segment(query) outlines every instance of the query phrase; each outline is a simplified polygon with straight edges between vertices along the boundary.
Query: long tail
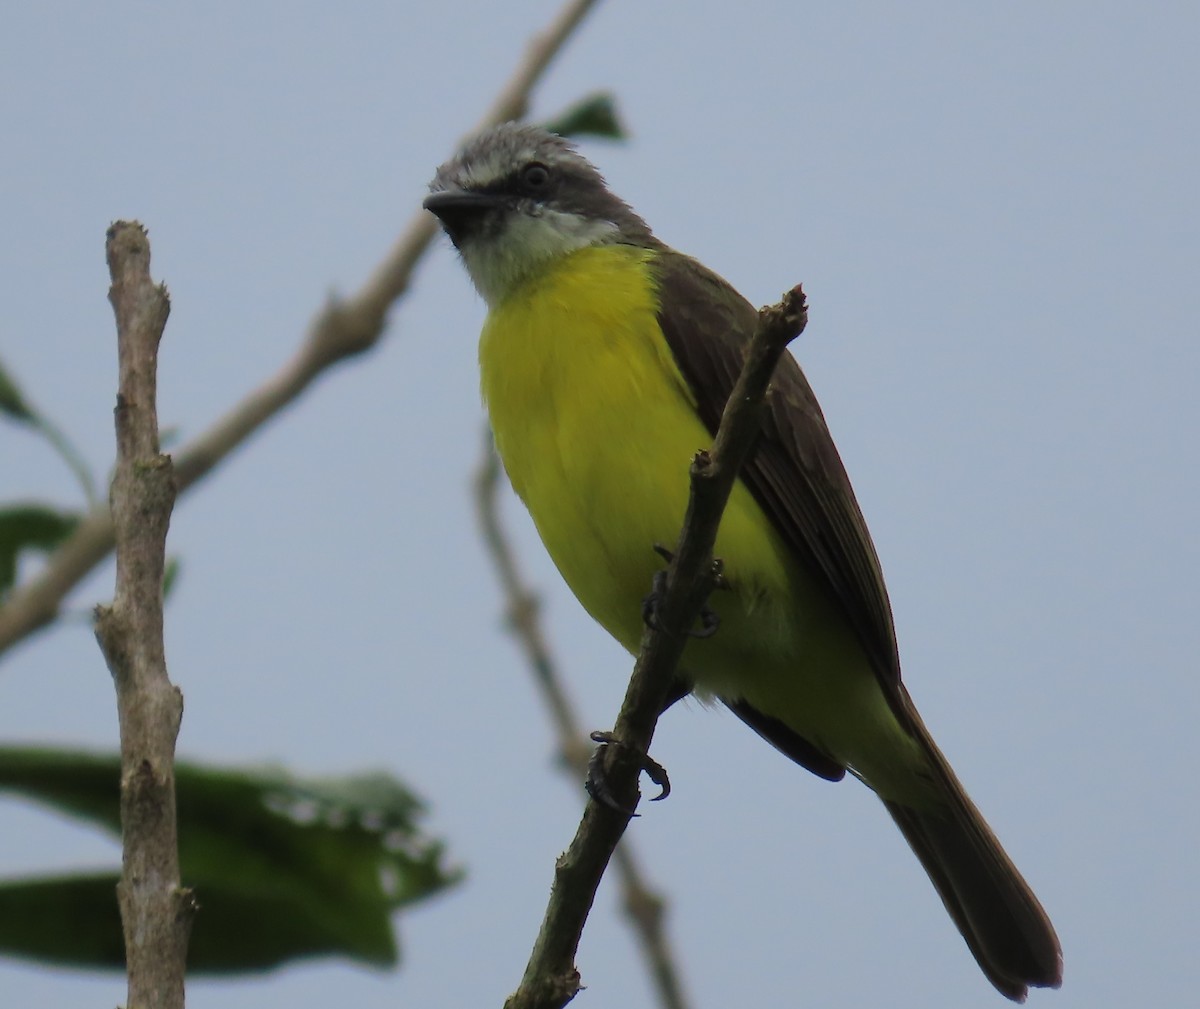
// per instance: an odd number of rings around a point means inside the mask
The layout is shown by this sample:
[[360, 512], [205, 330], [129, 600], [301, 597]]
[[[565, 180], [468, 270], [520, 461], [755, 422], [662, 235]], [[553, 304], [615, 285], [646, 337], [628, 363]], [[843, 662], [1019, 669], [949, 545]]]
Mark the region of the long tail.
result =
[[884, 799], [884, 804], [922, 864], [985, 975], [999, 991], [1014, 1001], [1024, 1002], [1029, 986], [1058, 988], [1062, 979], [1062, 949], [1048, 916], [968, 796], [913, 709], [909, 727], [927, 755], [939, 796], [938, 804], [930, 808], [915, 808]]

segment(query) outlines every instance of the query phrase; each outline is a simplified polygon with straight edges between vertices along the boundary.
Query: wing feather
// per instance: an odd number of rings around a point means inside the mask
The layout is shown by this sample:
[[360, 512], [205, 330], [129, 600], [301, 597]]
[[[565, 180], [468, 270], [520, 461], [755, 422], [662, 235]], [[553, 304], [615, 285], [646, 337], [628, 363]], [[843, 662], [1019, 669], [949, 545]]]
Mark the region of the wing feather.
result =
[[[891, 611], [879, 561], [848, 478], [812, 389], [795, 359], [786, 353], [773, 378], [761, 435], [741, 478], [803, 565], [822, 578], [850, 622], [899, 716], [907, 724], [910, 704], [900, 682], [900, 668]], [[655, 264], [660, 300], [659, 322], [676, 361], [694, 395], [705, 426], [715, 435], [725, 403], [742, 368], [745, 349], [755, 329], [758, 312], [727, 283], [696, 261], [664, 247]]]

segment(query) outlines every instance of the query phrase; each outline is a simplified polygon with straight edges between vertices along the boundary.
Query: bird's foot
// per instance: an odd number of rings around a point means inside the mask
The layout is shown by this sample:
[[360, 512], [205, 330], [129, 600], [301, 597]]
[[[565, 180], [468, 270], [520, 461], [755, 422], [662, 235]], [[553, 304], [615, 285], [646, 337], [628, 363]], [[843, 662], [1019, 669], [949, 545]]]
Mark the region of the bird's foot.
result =
[[[657, 615], [666, 591], [667, 575], [666, 570], [658, 570], [653, 577], [651, 591], [642, 601], [642, 616], [644, 624], [654, 630], [663, 630]], [[720, 617], [705, 603], [698, 616], [700, 626], [687, 632], [689, 638], [702, 639], [713, 636], [719, 627]], [[728, 589], [728, 584], [721, 572], [722, 562], [718, 559], [713, 560], [713, 587], [720, 589]], [[654, 544], [654, 549], [669, 565], [673, 559], [673, 552], [661, 544]]]
[[[589, 762], [585, 783], [585, 789], [591, 798], [617, 812], [630, 816], [639, 816], [634, 810], [625, 808], [610, 789], [604, 767], [604, 757], [608, 746], [624, 747], [630, 750], [634, 749], [615, 737], [611, 732], [597, 731], [590, 734], [592, 740], [600, 744], [594, 752]], [[660, 801], [670, 794], [671, 788], [668, 775], [664, 767], [645, 753], [638, 751], [636, 755], [639, 767], [660, 788], [660, 792], [649, 801]]]

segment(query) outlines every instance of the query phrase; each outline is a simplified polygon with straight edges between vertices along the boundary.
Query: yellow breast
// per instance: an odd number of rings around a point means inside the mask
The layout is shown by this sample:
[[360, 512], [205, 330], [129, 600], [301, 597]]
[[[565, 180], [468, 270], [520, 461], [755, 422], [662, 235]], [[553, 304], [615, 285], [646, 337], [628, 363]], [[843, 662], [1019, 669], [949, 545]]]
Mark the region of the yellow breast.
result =
[[[662, 563], [653, 546], [676, 544], [687, 504], [689, 464], [695, 452], [712, 444], [657, 321], [657, 294], [650, 269], [653, 251], [607, 245], [574, 252], [520, 288], [489, 314], [480, 342], [482, 386], [500, 456], [557, 567], [586, 610], [631, 652], [637, 651], [643, 628], [641, 603]], [[802, 569], [744, 484], [736, 483], [715, 546], [733, 591], [716, 591], [708, 603], [721, 617], [716, 635], [687, 644], [682, 666], [703, 694], [746, 699], [753, 707], [779, 718], [804, 738], [860, 771], [884, 794], [903, 795], [908, 764], [923, 759], [893, 716], [855, 636], [822, 584]]]
[[[482, 386], [498, 448], [514, 488], [528, 508], [548, 550], [566, 581], [589, 612], [630, 650], [636, 650], [641, 633], [640, 603], [662, 561], [653, 550], [655, 543], [674, 546], [686, 508], [689, 464], [696, 450], [710, 446], [711, 437], [696, 414], [694, 400], [656, 321], [657, 297], [649, 265], [654, 252], [625, 246], [602, 246], [574, 252], [519, 289], [490, 313], [480, 343]], [[784, 550], [747, 490], [739, 484], [727, 510], [717, 548], [732, 581], [743, 575], [742, 609], [786, 582]]]

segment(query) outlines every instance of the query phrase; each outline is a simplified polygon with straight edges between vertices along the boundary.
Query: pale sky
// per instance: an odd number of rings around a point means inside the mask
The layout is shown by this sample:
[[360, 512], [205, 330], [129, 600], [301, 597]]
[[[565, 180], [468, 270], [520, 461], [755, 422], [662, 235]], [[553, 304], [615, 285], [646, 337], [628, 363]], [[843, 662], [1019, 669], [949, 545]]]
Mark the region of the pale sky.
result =
[[[758, 304], [803, 281], [812, 321], [794, 349], [818, 393], [874, 536], [891, 592], [906, 680], [935, 737], [1052, 916], [1065, 948], [1065, 987], [1030, 1000], [1057, 1009], [1187, 1005], [1195, 996], [1200, 870], [1195, 796], [1200, 702], [1197, 343], [1200, 10], [1194, 3], [605, 3], [536, 91], [534, 114], [546, 117], [595, 88], [614, 90], [633, 137], [625, 146], [589, 142], [584, 150], [665, 241], [704, 260]], [[169, 670], [187, 697], [180, 754], [218, 763], [277, 761], [306, 774], [387, 768], [431, 800], [429, 825], [468, 873], [464, 884], [397, 920], [404, 963], [392, 974], [325, 960], [244, 981], [189, 983], [193, 1009], [500, 1005], [519, 980], [543, 910], [553, 864], [578, 822], [579, 789], [555, 768], [553, 734], [501, 617], [501, 601], [472, 517], [468, 483], [482, 440], [474, 345], [484, 309], [444, 241], [422, 267], [377, 353], [339, 368], [177, 506], [168, 547], [185, 565], [166, 617]], [[186, 440], [284, 363], [330, 290], [360, 285], [418, 204], [435, 167], [482, 111], [556, 1], [517, 0], [503, 5], [142, 3], [9, 5], [0, 39], [0, 185], [6, 217], [0, 236], [0, 356], [103, 473], [112, 460], [115, 348], [102, 244], [111, 220], [136, 216], [151, 229], [154, 275], [169, 284], [174, 304], [161, 356], [160, 416]], [[681, 704], [664, 718], [653, 748], [676, 788], [629, 832], [671, 910], [670, 929], [696, 1006], [1000, 1007], [883, 807], [858, 783], [826, 784], [792, 765], [727, 714]], [[24, 643], [0, 668], [0, 741], [116, 748], [113, 686], [83, 620]], [[631, 664], [562, 587], [516, 500], [504, 508], [545, 604], [546, 630], [589, 727], [611, 727]], [[0, 801], [0, 876], [116, 866], [111, 840], [6, 798]], [[653, 1006], [645, 971], [606, 884], [580, 949], [581, 1007]], [[124, 977], [58, 970], [0, 960], [0, 1002], [50, 1008], [123, 1003]], [[70, 474], [34, 437], [0, 425], [0, 497], [79, 502]], [[77, 612], [112, 594], [111, 566], [71, 597]]]

